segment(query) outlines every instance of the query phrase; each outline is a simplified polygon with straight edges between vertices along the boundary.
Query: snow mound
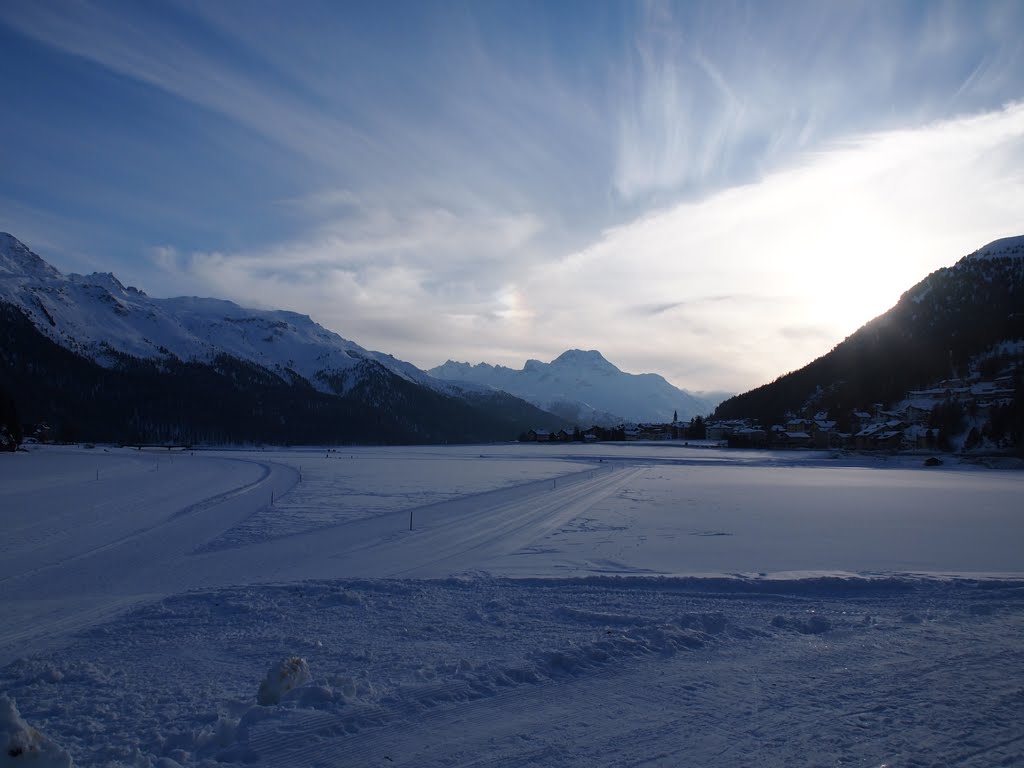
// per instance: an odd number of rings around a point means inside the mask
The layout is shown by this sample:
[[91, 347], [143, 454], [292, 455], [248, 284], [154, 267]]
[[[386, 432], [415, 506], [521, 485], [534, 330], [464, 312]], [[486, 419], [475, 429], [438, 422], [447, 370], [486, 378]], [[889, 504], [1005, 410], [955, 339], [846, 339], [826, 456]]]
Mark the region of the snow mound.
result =
[[70, 755], [53, 741], [28, 724], [22, 719], [14, 701], [5, 695], [0, 694], [0, 738], [3, 742], [3, 747], [0, 753], [0, 768], [17, 768], [21, 766], [37, 768], [70, 768], [73, 764]]
[[305, 659], [298, 657], [290, 657], [270, 667], [264, 680], [261, 682], [257, 696], [257, 701], [260, 705], [267, 706], [279, 703], [283, 695], [296, 688], [310, 682], [311, 678], [309, 667]]

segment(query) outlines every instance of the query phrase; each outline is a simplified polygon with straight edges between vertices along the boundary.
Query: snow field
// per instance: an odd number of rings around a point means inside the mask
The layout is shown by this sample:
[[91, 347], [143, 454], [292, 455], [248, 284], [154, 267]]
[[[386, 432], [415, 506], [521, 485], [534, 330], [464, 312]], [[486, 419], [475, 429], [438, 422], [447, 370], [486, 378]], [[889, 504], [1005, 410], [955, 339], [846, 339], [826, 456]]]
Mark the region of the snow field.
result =
[[[393, 452], [390, 462], [379, 460], [379, 452], [365, 451], [363, 459], [324, 461], [334, 474], [298, 468], [311, 461], [308, 452], [239, 451], [228, 453], [66, 449], [40, 446], [0, 463], [0, 482], [6, 514], [2, 522], [13, 544], [0, 559], [0, 600], [10, 621], [0, 626], [0, 661], [8, 661], [30, 647], [40, 650], [77, 630], [136, 603], [197, 587], [343, 574], [338, 558], [348, 551], [366, 574], [391, 575], [411, 559], [388, 562], [369, 551], [408, 530], [406, 506], [419, 500], [440, 501], [466, 488], [496, 488], [515, 497], [539, 492], [532, 484], [511, 485], [577, 471], [584, 465], [560, 459], [481, 461], [477, 451], [471, 464], [460, 454], [427, 463], [423, 449]], [[335, 521], [353, 520], [349, 527], [335, 525], [326, 536], [321, 531], [325, 523], [318, 510], [334, 507]], [[350, 497], [376, 497], [376, 515], [371, 515]], [[416, 498], [414, 485], [399, 479], [411, 471], [425, 487]], [[433, 551], [422, 549], [411, 558], [433, 559]], [[438, 517], [432, 506], [421, 518]], [[271, 459], [289, 459], [293, 467]], [[346, 495], [340, 486], [360, 492]], [[301, 489], [297, 501], [287, 501]]]
[[735, 765], [1024, 765], [1024, 579], [1024, 474], [957, 465], [924, 470], [919, 457], [875, 458], [809, 453], [776, 454], [634, 444], [204, 452], [170, 456], [138, 451], [41, 448], [0, 460], [0, 525], [11, 546], [0, 557], [0, 694], [10, 698], [7, 733], [44, 734], [59, 761], [65, 749], [79, 765], [451, 766]]
[[545, 573], [777, 574], [837, 572], [1024, 573], [1024, 474], [953, 470], [939, 473], [920, 468], [701, 466], [660, 465], [646, 467], [613, 496], [597, 501], [586, 511], [534, 544], [531, 552], [519, 551], [491, 563], [490, 572], [511, 575]]
[[[86, 632], [58, 655], [21, 659], [2, 670], [0, 686], [18, 701], [24, 717], [75, 755], [78, 764], [177, 764], [362, 765], [536, 764], [541, 765], [676, 764], [683, 755], [699, 764], [998, 765], [1024, 759], [1024, 679], [1024, 651], [1015, 639], [1024, 627], [1024, 590], [1019, 582], [903, 579], [826, 579], [785, 581], [605, 578], [574, 580], [350, 580], [226, 589], [171, 597]], [[305, 660], [312, 681], [282, 694], [276, 707], [256, 704], [263, 671], [294, 655]]]
[[181, 452], [139, 451], [128, 449], [65, 449], [48, 447], [14, 455], [0, 464], [0, 507], [3, 511], [4, 557], [0, 559], [0, 580], [23, 574], [30, 569], [53, 565], [153, 527], [222, 490], [231, 490], [254, 483], [265, 475], [266, 470], [258, 464], [230, 459], [211, 461]]
[[210, 544], [210, 549], [244, 545], [263, 540], [296, 534], [378, 516], [384, 513], [430, 505], [466, 496], [548, 480], [581, 470], [580, 464], [560, 458], [519, 456], [513, 460], [497, 461], [480, 454], [481, 447], [442, 450], [431, 448], [377, 449], [359, 447], [281, 451], [261, 451], [255, 454], [259, 459], [289, 466], [301, 472], [301, 482], [269, 506], [254, 513], [250, 518]]

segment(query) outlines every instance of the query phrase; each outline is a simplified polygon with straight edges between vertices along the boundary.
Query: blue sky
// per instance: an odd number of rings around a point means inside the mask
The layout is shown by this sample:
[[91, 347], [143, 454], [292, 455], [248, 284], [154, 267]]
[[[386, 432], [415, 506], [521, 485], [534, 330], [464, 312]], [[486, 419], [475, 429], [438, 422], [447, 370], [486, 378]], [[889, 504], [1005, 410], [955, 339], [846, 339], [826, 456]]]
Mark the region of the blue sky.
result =
[[109, 271], [153, 295], [200, 294], [304, 312], [347, 338], [429, 368], [449, 358], [520, 366], [528, 358], [550, 359], [568, 347], [596, 348], [625, 370], [658, 372], [684, 388], [742, 390], [763, 383], [824, 353], [931, 271], [998, 237], [1024, 233], [1024, 4], [1017, 2], [351, 2], [47, 2], [8, 0], [0, 5], [0, 224], [64, 271]]

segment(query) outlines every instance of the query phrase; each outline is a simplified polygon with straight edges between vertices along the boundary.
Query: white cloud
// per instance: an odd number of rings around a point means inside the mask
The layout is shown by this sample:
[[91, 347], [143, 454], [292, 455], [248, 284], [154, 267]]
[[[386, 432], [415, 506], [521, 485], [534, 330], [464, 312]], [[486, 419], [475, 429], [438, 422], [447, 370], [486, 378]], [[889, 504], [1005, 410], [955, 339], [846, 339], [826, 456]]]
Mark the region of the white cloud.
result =
[[[238, 190], [236, 217], [212, 222], [199, 194], [167, 223], [159, 177], [117, 190], [155, 222], [143, 242], [179, 241], [149, 259], [163, 285], [149, 285], [134, 264], [106, 265], [151, 291], [184, 290], [305, 312], [351, 339], [429, 367], [449, 357], [520, 365], [525, 358], [554, 356], [569, 346], [597, 348], [629, 370], [656, 370], [689, 388], [747, 388], [807, 362], [892, 303], [927, 272], [996, 237], [1020, 232], [1022, 106], [907, 130], [867, 133], [881, 126], [916, 125], [956, 108], [981, 111], [1018, 92], [1022, 47], [1009, 31], [1021, 17], [1015, 4], [943, 5], [925, 11], [928, 23], [878, 4], [650, 4], [617, 8], [609, 25], [583, 23], [568, 37], [540, 34], [515, 39], [488, 11], [441, 5], [422, 14], [427, 28], [406, 37], [363, 24], [363, 11], [330, 5], [298, 15], [274, 8], [239, 14], [245, 4], [181, 5], [168, 14], [143, 5], [16, 3], [0, 11], [2, 23], [48, 45], [152, 87], [168, 109], [211, 116], [208, 129], [230, 160], [244, 164], [264, 183]], [[652, 204], [663, 209], [602, 231]], [[540, 32], [553, 32], [541, 16], [528, 18]], [[822, 147], [841, 131], [860, 135]], [[134, 101], [114, 105], [129, 115]]]
[[993, 239], [1021, 232], [1020, 205], [1024, 192], [1024, 103], [993, 113], [943, 122], [917, 129], [865, 135], [803, 158], [802, 164], [754, 183], [666, 209], [605, 232], [588, 247], [552, 259], [542, 251], [542, 224], [537, 216], [465, 215], [430, 209], [402, 213], [366, 209], [356, 221], [330, 220], [311, 239], [254, 252], [193, 255], [183, 268], [212, 288], [240, 300], [304, 311], [346, 337], [429, 368], [449, 358], [519, 365], [529, 357], [551, 358], [568, 347], [598, 348], [627, 371], [656, 371], [690, 389], [747, 389], [807, 363], [897, 301], [901, 293], [928, 274]]
[[[803, 365], [894, 304], [902, 292], [931, 272], [993, 239], [1021, 231], [1020, 202], [1024, 197], [1024, 154], [1024, 105], [1018, 104], [996, 113], [938, 123], [921, 129], [874, 134], [854, 139], [842, 146], [806, 157], [799, 167], [771, 175], [759, 183], [728, 190], [698, 202], [679, 205], [608, 232], [591, 247], [535, 274], [529, 292], [550, 308], [545, 321], [557, 332], [547, 348], [553, 350], [589, 332], [592, 343], [630, 367], [646, 366], [670, 375], [682, 386], [748, 388]], [[569, 284], [586, 285], [587, 306], [559, 309], [557, 298]], [[662, 313], [640, 319], [628, 310], [638, 305], [667, 307]], [[600, 331], [575, 319], [603, 316]]]

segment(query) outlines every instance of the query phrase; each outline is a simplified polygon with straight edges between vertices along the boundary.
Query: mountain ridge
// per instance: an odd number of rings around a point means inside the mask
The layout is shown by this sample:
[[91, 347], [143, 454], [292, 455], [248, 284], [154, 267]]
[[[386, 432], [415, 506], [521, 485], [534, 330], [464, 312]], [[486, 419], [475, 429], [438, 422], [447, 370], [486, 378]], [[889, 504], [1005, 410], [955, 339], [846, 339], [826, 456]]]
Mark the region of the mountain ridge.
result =
[[682, 422], [709, 413], [716, 404], [672, 385], [660, 375], [652, 373], [633, 374], [622, 371], [596, 350], [568, 349], [549, 363], [529, 358], [520, 370], [486, 363], [473, 364], [451, 360], [426, 372], [444, 381], [476, 383], [505, 391], [581, 425], [611, 426], [627, 422], [640, 423], [668, 423], [675, 413]]
[[294, 442], [471, 442], [512, 439], [529, 427], [562, 428], [566, 422], [506, 393], [440, 382], [411, 364], [384, 353], [369, 351], [314, 322], [309, 316], [282, 310], [250, 310], [223, 299], [188, 297], [156, 299], [135, 288], [125, 286], [111, 273], [63, 275], [12, 235], [0, 233], [0, 303], [7, 335], [0, 343], [0, 391], [17, 402], [20, 418], [30, 422], [53, 421], [69, 439]]
[[[308, 315], [282, 310], [249, 309], [224, 299], [193, 297], [153, 298], [138, 289], [125, 287], [112, 273], [62, 274], [6, 232], [0, 250], [6, 259], [4, 280], [0, 280], [0, 298], [26, 310], [40, 329], [58, 343], [68, 346], [103, 364], [113, 364], [116, 352], [146, 359], [167, 359], [172, 356], [183, 361], [210, 361], [223, 352], [290, 377], [296, 372], [323, 392], [331, 391], [325, 383], [332, 375], [353, 367], [360, 359], [373, 359], [406, 379], [437, 389], [436, 381], [412, 365], [387, 354], [369, 351], [314, 322]], [[22, 266], [20, 274], [10, 265]]]
[[[827, 353], [799, 369], [721, 403], [712, 415], [715, 420], [750, 419], [765, 425], [785, 423], [786, 414], [801, 415], [828, 412], [831, 418], [842, 419], [855, 410], [876, 411], [905, 400], [911, 392], [933, 389], [947, 381], [969, 381], [984, 376], [1020, 379], [1024, 370], [1024, 235], [996, 240], [959, 259], [953, 265], [937, 269], [902, 294], [895, 306], [864, 325]], [[963, 408], [953, 395], [950, 407], [955, 410]], [[952, 392], [957, 386], [942, 386]]]

